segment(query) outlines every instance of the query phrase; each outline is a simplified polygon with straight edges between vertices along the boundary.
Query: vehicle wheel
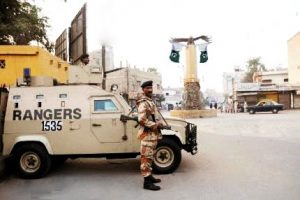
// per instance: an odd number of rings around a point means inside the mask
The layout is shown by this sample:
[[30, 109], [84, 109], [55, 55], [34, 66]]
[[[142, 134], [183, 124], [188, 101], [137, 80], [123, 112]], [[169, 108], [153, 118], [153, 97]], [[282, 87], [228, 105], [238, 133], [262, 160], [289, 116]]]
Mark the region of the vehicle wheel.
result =
[[272, 108], [272, 113], [274, 114], [278, 113], [278, 109], [274, 108], [273, 110]]
[[49, 171], [51, 166], [51, 162], [50, 155], [49, 157], [47, 150], [41, 145], [32, 143], [30, 144], [25, 144], [17, 148], [14, 153], [14, 165], [16, 169], [17, 174], [22, 178], [31, 179], [44, 177]]
[[249, 114], [255, 114], [255, 110], [254, 109], [250, 109], [249, 112]]
[[159, 141], [157, 146], [155, 156], [154, 154], [153, 170], [155, 173], [162, 174], [166, 174], [174, 172], [178, 167], [181, 161], [181, 149], [178, 143], [176, 143], [173, 139], [164, 137], [163, 139]]

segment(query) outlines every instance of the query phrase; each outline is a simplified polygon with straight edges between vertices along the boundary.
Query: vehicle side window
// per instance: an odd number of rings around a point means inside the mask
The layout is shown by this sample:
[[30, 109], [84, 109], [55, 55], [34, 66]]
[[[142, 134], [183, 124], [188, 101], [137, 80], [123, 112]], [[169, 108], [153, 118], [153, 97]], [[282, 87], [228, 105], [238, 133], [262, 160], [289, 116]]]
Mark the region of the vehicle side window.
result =
[[111, 99], [108, 99], [104, 100], [95, 100], [94, 103], [94, 111], [117, 111], [118, 109], [117, 107]]

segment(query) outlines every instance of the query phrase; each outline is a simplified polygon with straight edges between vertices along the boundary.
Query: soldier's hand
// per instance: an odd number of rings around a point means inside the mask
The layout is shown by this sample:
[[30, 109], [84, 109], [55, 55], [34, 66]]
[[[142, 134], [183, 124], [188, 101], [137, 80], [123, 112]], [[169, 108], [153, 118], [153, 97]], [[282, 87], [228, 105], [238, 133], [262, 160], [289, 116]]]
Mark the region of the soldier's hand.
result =
[[153, 131], [156, 131], [160, 129], [163, 125], [161, 122], [156, 122], [156, 123], [153, 127]]
[[164, 126], [162, 122], [158, 122], [158, 129], [160, 129]]

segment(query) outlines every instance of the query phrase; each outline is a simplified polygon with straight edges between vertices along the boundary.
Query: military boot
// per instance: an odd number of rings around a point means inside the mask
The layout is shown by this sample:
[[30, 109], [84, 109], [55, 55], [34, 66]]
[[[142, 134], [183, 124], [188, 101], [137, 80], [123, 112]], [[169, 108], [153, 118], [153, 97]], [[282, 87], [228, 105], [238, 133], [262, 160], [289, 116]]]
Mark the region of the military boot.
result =
[[156, 191], [156, 190], [160, 190], [160, 187], [155, 185], [154, 184], [151, 180], [150, 176], [146, 176], [148, 177], [144, 177], [144, 183], [143, 188], [146, 189]]
[[161, 182], [161, 179], [153, 177], [151, 174], [150, 176], [149, 176], [151, 181], [153, 182], [151, 183], [157, 183]]

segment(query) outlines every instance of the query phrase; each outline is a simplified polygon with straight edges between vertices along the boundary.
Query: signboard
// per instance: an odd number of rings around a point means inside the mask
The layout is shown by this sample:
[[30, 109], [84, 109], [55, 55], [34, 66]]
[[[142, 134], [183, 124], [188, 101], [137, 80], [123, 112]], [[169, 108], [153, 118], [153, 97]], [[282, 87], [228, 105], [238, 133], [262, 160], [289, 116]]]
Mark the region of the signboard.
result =
[[68, 35], [67, 30], [66, 28], [56, 40], [55, 45], [55, 55], [65, 61], [68, 61], [69, 57], [67, 56], [69, 56], [68, 49]]
[[237, 86], [237, 91], [259, 91], [260, 89], [260, 83], [238, 83]]
[[78, 62], [81, 56], [82, 55], [87, 53], [87, 49], [86, 32], [86, 4], [84, 4], [84, 5], [80, 10], [72, 21], [70, 31], [70, 54], [71, 62], [74, 63]]

